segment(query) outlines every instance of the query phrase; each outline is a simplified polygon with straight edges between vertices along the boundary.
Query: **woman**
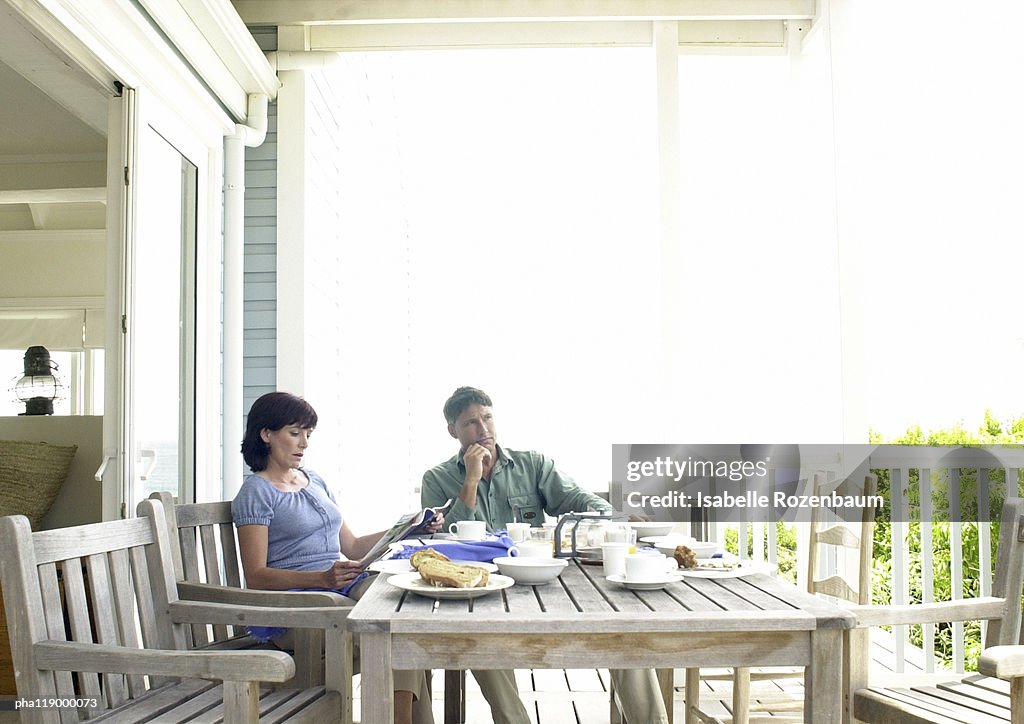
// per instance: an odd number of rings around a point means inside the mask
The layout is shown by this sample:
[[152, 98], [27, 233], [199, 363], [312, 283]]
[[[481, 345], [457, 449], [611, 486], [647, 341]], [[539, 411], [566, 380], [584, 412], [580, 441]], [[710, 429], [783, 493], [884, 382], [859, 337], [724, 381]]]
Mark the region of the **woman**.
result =
[[[318, 474], [302, 467], [304, 453], [317, 422], [317, 414], [308, 402], [289, 393], [275, 392], [262, 395], [250, 408], [242, 450], [243, 458], [254, 474], [247, 477], [232, 504], [232, 514], [237, 531], [246, 583], [251, 588], [274, 590], [305, 589], [330, 589], [357, 599], [365, 588], [365, 573], [357, 563], [386, 531], [356, 537], [344, 519], [332, 493]], [[395, 722], [433, 722], [423, 671], [394, 671]], [[430, 524], [431, 533], [442, 528], [444, 516], [437, 516]]]

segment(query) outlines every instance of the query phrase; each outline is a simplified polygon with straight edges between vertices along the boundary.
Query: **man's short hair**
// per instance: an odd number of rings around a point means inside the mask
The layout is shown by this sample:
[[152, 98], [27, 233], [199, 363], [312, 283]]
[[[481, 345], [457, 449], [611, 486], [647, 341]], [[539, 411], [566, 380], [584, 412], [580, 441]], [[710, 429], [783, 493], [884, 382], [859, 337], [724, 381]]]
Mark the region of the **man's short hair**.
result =
[[450, 424], [454, 425], [458, 417], [470, 406], [476, 404], [488, 407], [492, 406], [491, 398], [483, 391], [474, 387], [464, 386], [458, 388], [445, 403], [443, 410], [446, 421]]

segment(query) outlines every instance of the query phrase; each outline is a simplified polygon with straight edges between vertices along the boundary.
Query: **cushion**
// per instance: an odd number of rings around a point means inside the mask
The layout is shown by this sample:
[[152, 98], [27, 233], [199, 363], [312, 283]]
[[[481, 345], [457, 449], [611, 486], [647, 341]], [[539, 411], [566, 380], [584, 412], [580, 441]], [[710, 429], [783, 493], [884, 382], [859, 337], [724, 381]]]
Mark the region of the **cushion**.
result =
[[61, 446], [40, 442], [0, 440], [0, 515], [25, 515], [29, 520], [33, 530], [38, 530], [42, 520], [56, 499], [68, 473], [73, 458], [78, 446]]

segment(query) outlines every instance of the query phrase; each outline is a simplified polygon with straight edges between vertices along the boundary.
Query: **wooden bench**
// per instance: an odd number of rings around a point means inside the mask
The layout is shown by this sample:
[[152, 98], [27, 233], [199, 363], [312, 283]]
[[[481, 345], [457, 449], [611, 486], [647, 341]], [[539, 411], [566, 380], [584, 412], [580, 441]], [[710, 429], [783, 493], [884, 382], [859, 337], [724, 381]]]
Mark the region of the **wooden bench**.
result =
[[[243, 722], [342, 722], [346, 716], [341, 662], [351, 658], [351, 638], [345, 626], [347, 611], [326, 607], [271, 608], [180, 600], [175, 583], [170, 542], [164, 526], [155, 522], [163, 517], [160, 501], [148, 500], [140, 504], [144, 517], [32, 533], [25, 516], [0, 517], [0, 574], [10, 629], [18, 696], [27, 699], [76, 700], [82, 706], [21, 709], [22, 722], [141, 721], [183, 721], [192, 714], [204, 721]], [[294, 659], [280, 651], [189, 651], [185, 641], [187, 624], [279, 626], [322, 629], [328, 652], [324, 686], [301, 689], [271, 688], [260, 683], [281, 683], [294, 676]]]
[[[227, 501], [196, 504], [177, 504], [169, 492], [153, 492], [149, 498], [161, 501], [165, 526], [172, 543], [172, 553], [178, 594], [181, 599], [216, 603], [274, 607], [325, 606], [349, 610], [353, 607], [352, 601], [336, 593], [324, 591], [266, 591], [243, 588], [236, 533], [231, 513], [231, 503]], [[295, 658], [296, 673], [293, 685], [303, 688], [323, 684], [323, 636], [321, 630], [306, 629], [295, 631]], [[227, 649], [242, 650], [262, 646], [241, 627], [196, 625], [189, 629], [187, 642], [191, 648], [223, 650]], [[351, 664], [346, 670], [351, 674]]]
[[[858, 606], [852, 608], [858, 618], [858, 629], [852, 632], [847, 653], [851, 658], [850, 695], [853, 718], [864, 722], [922, 724], [926, 722], [967, 722], [971, 724], [1002, 722], [1024, 723], [1024, 646], [1018, 645], [1021, 627], [1021, 597], [1024, 586], [1024, 499], [1007, 497], [1002, 510], [993, 596], [968, 600], [899, 606]], [[868, 680], [868, 626], [934, 623], [966, 620], [988, 620], [985, 648], [978, 664], [979, 674], [959, 677], [948, 672], [930, 677], [930, 681], [901, 686], [891, 681], [871, 686]]]
[[[182, 599], [270, 606], [342, 606], [351, 608], [351, 601], [337, 594], [326, 592], [284, 592], [243, 589], [237, 539], [229, 501], [192, 504], [176, 504], [170, 492], [153, 492], [149, 498], [161, 501], [168, 534], [178, 544], [173, 546], [175, 575], [179, 595]], [[296, 665], [295, 685], [310, 686], [323, 682], [322, 633], [316, 630], [297, 632], [294, 656]], [[245, 649], [259, 645], [244, 629], [193, 627], [190, 642], [193, 647], [221, 649]], [[461, 724], [465, 719], [465, 671], [446, 671], [444, 689], [444, 724]]]

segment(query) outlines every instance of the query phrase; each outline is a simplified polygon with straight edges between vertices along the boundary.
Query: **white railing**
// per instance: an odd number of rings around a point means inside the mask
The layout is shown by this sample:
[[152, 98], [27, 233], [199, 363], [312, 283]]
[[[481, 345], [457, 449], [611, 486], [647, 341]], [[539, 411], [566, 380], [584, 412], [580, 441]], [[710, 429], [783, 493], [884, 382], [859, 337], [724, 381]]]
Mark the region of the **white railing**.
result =
[[[882, 445], [871, 448], [869, 469], [880, 478], [880, 492], [886, 495], [885, 511], [878, 516], [881, 525], [891, 525], [890, 573], [876, 584], [888, 585], [891, 600], [879, 603], [910, 604], [912, 585], [916, 580], [920, 603], [936, 601], [936, 578], [940, 571], [949, 573], [951, 599], [963, 599], [964, 567], [977, 570], [978, 590], [968, 595], [991, 596], [993, 573], [991, 524], [979, 513], [995, 509], [994, 518], [1008, 487], [1012, 495], [1020, 495], [1020, 471], [1024, 466], [1024, 449], [944, 448]], [[718, 542], [724, 542], [726, 529], [734, 529], [740, 542], [753, 535], [753, 557], [740, 545], [741, 557], [777, 564], [780, 547], [774, 523], [712, 523], [706, 532]], [[910, 641], [910, 626], [893, 627], [894, 671], [904, 672], [909, 661], [921, 658]], [[963, 672], [967, 661], [964, 623], [953, 623], [951, 668]], [[937, 626], [928, 623], [922, 630], [923, 669], [933, 671], [942, 664], [935, 658]], [[806, 587], [806, 552], [808, 541], [806, 524], [797, 522], [797, 584]], [[840, 557], [823, 555], [819, 577], [839, 571], [846, 565]], [[964, 495], [975, 498], [979, 515], [967, 523], [960, 522], [965, 505]], [[977, 525], [977, 546], [965, 552], [964, 544], [967, 527]], [[920, 525], [920, 521], [935, 521], [937, 514], [942, 522], [935, 523], [941, 539], [948, 530], [948, 555], [944, 541], [934, 541], [933, 525]], [[945, 492], [948, 514], [935, 510], [933, 495]], [[834, 477], [839, 474], [824, 461], [816, 461], [814, 468]], [[910, 553], [916, 547], [920, 552], [918, 568]], [[874, 550], [876, 561], [885, 559], [886, 550]], [[961, 490], [965, 478], [974, 478], [970, 489]], [[997, 490], [992, 484], [1002, 478]]]

